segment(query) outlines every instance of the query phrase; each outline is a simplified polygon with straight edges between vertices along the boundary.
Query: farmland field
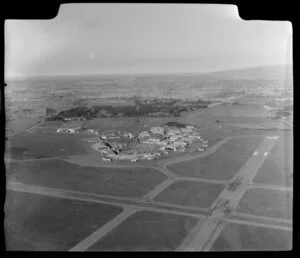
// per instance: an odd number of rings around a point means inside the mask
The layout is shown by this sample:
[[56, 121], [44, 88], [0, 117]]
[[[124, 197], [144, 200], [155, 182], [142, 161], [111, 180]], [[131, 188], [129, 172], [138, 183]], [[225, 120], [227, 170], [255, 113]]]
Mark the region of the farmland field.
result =
[[292, 232], [287, 230], [282, 230], [278, 229], [268, 228], [253, 226], [237, 224], [227, 224], [221, 233], [212, 246], [211, 251], [273, 251], [277, 250], [280, 251], [284, 251], [291, 250], [292, 246]]
[[86, 153], [86, 149], [85, 144], [76, 137], [56, 134], [54, 135], [49, 135], [41, 133], [34, 133], [27, 135], [19, 135], [14, 137], [7, 145], [7, 156], [14, 159], [39, 158], [47, 157], [64, 156], [78, 154], [82, 153]]
[[12, 191], [8, 190], [7, 193], [5, 226], [6, 250], [23, 251], [67, 251], [110, 220], [119, 214], [123, 209], [111, 205], [97, 204], [85, 202], [68, 200]]
[[[222, 117], [245, 117], [249, 118], [253, 117], [253, 119], [257, 119], [259, 117], [261, 118], [269, 116], [273, 113], [265, 109], [263, 105], [255, 104], [245, 104], [241, 103], [240, 105], [234, 105], [228, 104], [215, 106], [209, 109], [208, 108], [208, 113], [212, 115], [214, 118], [215, 116]], [[236, 101], [240, 102], [239, 100]]]
[[219, 195], [224, 188], [224, 185], [220, 184], [216, 184], [200, 182], [182, 181], [177, 181], [167, 188], [164, 191], [154, 198], [155, 201], [161, 202], [165, 202], [179, 205], [192, 206], [200, 208], [208, 208], [214, 201]]
[[89, 248], [88, 251], [103, 251], [107, 250], [112, 251], [174, 251], [176, 248], [187, 235], [192, 228], [198, 221], [198, 219], [190, 217], [178, 215], [145, 211], [141, 211], [132, 215], [109, 233], [102, 239]]
[[137, 119], [135, 118], [121, 117], [119, 118], [97, 118], [87, 121], [86, 125], [90, 128], [93, 128], [100, 131], [105, 130], [114, 130], [125, 131], [129, 131], [133, 133], [137, 133], [140, 126], [144, 126], [143, 122], [138, 124], [136, 123]]
[[60, 121], [45, 121], [43, 122], [42, 122], [40, 126], [43, 127], [53, 127], [58, 128], [64, 123]]
[[238, 206], [237, 211], [243, 213], [275, 218], [292, 219], [292, 199], [293, 195], [291, 191], [287, 191], [268, 189], [264, 189], [252, 188], [247, 190], [246, 194], [243, 197]]
[[253, 181], [254, 183], [272, 185], [278, 185], [291, 187], [293, 184], [293, 175], [292, 177], [293, 169], [293, 136], [292, 132], [284, 132], [281, 136], [264, 162], [260, 170], [256, 176]]
[[223, 180], [230, 180], [240, 169], [243, 165], [249, 158], [262, 141], [264, 137], [247, 137], [243, 138], [234, 138], [230, 140], [224, 144], [215, 152], [205, 157], [201, 158], [197, 158], [193, 160], [186, 162], [175, 163], [169, 166], [168, 165], [168, 169], [180, 176], [185, 176], [201, 178]]
[[8, 164], [7, 179], [29, 184], [79, 191], [126, 197], [136, 197], [144, 195], [159, 183], [166, 177], [160, 172], [150, 168], [113, 168], [105, 167], [101, 168], [81, 166], [61, 160], [43, 160], [41, 161], [15, 162]]

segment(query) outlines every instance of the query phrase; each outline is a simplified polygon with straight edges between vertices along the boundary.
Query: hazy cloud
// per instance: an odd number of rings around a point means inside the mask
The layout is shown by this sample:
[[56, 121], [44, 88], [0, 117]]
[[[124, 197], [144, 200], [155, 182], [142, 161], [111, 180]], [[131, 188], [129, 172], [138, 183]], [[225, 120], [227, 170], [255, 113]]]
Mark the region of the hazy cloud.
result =
[[287, 62], [291, 63], [292, 50], [290, 38], [292, 31], [290, 22], [260, 21], [246, 21], [239, 19], [236, 6], [226, 5], [199, 5], [135, 4], [66, 4], [61, 6], [58, 15], [55, 19], [47, 21], [37, 21], [8, 20], [5, 24], [5, 33], [6, 57], [5, 61], [6, 75], [12, 76], [16, 75], [63, 74], [67, 73], [86, 74], [90, 73], [165, 72], [199, 72], [267, 64], [282, 64]]

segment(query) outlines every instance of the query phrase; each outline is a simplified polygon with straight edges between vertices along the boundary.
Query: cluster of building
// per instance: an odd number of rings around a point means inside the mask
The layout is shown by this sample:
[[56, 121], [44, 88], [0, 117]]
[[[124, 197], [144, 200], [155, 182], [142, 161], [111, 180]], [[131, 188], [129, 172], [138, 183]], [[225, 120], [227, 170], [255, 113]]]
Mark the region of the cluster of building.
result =
[[72, 128], [61, 128], [57, 129], [57, 133], [64, 133], [77, 134], [75, 133], [92, 134], [99, 135], [99, 132], [97, 130], [93, 129], [84, 129], [80, 126]]
[[[123, 147], [121, 142], [116, 143], [112, 142], [104, 144], [97, 143], [92, 146], [99, 151], [103, 156], [103, 160], [111, 161], [114, 160], [129, 160], [133, 162], [146, 159], [150, 160], [159, 158], [168, 155], [170, 151], [179, 151], [184, 152], [188, 146], [197, 141], [202, 141], [204, 143], [203, 147], [207, 147], [207, 141], [202, 140], [204, 139], [196, 133], [193, 126], [187, 126], [182, 128], [163, 126], [159, 127], [153, 127], [149, 130], [140, 132], [137, 136], [130, 135], [129, 138], [135, 140], [131, 146], [124, 144]], [[127, 136], [129, 134], [124, 134], [125, 138]], [[199, 151], [204, 151], [204, 149], [199, 149]], [[103, 140], [103, 137], [99, 138]]]
[[[184, 152], [188, 146], [197, 141], [202, 141], [204, 145], [201, 146], [207, 147], [207, 141], [204, 141], [203, 137], [199, 136], [196, 132], [193, 126], [180, 127], [163, 125], [161, 126], [152, 127], [148, 130], [141, 131], [138, 135], [133, 135], [132, 133], [116, 131], [111, 131], [101, 132], [101, 133], [94, 129], [71, 128], [65, 129], [58, 129], [57, 132], [76, 133], [84, 133], [97, 135], [97, 137], [88, 141], [93, 143], [92, 147], [101, 154], [103, 160], [107, 161], [118, 160], [129, 160], [133, 162], [146, 159], [150, 160], [159, 158], [168, 155], [170, 151], [179, 151]], [[204, 151], [204, 149], [199, 149], [199, 151]]]
[[146, 131], [142, 131], [139, 135], [140, 142], [144, 144], [154, 144], [160, 146], [158, 150], [165, 152], [169, 150], [177, 151], [177, 150], [181, 151], [185, 151], [185, 147], [198, 140], [202, 140], [202, 137], [198, 135], [194, 131], [194, 126], [187, 126], [183, 128], [163, 126], [161, 127], [151, 127], [150, 132]]

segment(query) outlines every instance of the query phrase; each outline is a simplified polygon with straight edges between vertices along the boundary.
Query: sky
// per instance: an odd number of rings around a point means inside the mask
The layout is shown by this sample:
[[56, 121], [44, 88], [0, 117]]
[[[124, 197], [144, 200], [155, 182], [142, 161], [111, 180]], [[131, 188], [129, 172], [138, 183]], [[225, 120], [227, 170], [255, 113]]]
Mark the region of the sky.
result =
[[5, 77], [52, 75], [111, 74], [160, 73], [197, 73], [265, 65], [292, 64], [292, 24], [287, 21], [244, 21], [239, 17], [237, 7], [233, 5], [173, 4], [62, 4], [57, 16], [50, 20], [5, 20]]

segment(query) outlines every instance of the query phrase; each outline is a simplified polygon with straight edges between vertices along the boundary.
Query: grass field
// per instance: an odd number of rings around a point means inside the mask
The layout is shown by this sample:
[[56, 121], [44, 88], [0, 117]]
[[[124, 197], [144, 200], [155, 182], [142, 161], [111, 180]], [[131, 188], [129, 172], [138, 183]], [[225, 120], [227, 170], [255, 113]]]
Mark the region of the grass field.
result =
[[282, 133], [279, 139], [276, 144], [273, 148], [264, 162], [260, 170], [256, 176], [253, 181], [254, 183], [272, 185], [276, 185], [287, 186], [291, 187], [293, 184], [293, 179], [292, 175], [293, 171], [293, 136], [292, 132], [286, 132]]
[[230, 140], [226, 143], [221, 146], [217, 151], [210, 155], [202, 158], [199, 158], [185, 162], [175, 163], [169, 166], [168, 165], [168, 169], [180, 176], [187, 176], [201, 178], [223, 180], [228, 180], [232, 178], [240, 169], [243, 165], [249, 158], [262, 141], [264, 137], [247, 137], [243, 138], [234, 138]]
[[[266, 117], [272, 115], [264, 109], [263, 105], [229, 105], [217, 105], [204, 110], [190, 112], [183, 116], [176, 119], [180, 122], [193, 124], [200, 126], [199, 132], [203, 137], [209, 140], [212, 144], [221, 139], [227, 136], [250, 134], [270, 134], [272, 129], [282, 128], [283, 124], [282, 122], [269, 119]], [[269, 131], [263, 131], [260, 129], [269, 129]]]
[[126, 118], [128, 117], [118, 117], [120, 118], [114, 117], [116, 118], [97, 118], [87, 121], [86, 125], [90, 128], [92, 128], [96, 129], [100, 131], [105, 130], [129, 131], [133, 133], [137, 133], [139, 127], [143, 127], [143, 123], [136, 123], [137, 119], [132, 117]]
[[147, 211], [140, 211], [131, 216], [110, 232], [101, 240], [88, 249], [88, 251], [105, 251], [103, 250], [112, 251], [173, 251], [187, 235], [192, 228], [198, 221], [198, 219], [190, 217], [164, 213], [159, 213]]
[[264, 96], [256, 96], [246, 95], [238, 99], [238, 102], [244, 104], [250, 104], [255, 103], [261, 105], [265, 105], [266, 101], [266, 100]]
[[7, 146], [7, 155], [14, 159], [19, 159], [48, 157], [63, 156], [85, 153], [86, 149], [85, 144], [76, 137], [61, 134], [49, 135], [41, 133], [34, 133], [26, 135], [20, 135], [13, 138]]
[[254, 127], [250, 128], [248, 125], [244, 127], [239, 127], [236, 125], [232, 124], [232, 125], [221, 122], [219, 123], [214, 122], [205, 127], [200, 125], [200, 129], [198, 130], [199, 134], [200, 135], [204, 137], [209, 143], [209, 145], [212, 145], [225, 138], [225, 137], [232, 136], [263, 135], [261, 136], [270, 135], [276, 135], [277, 132], [273, 130], [262, 130], [262, 128]]
[[291, 250], [292, 246], [292, 231], [268, 228], [252, 226], [239, 224], [227, 224], [217, 239], [214, 243], [210, 251], [284, 251]]
[[15, 119], [11, 121], [10, 121], [6, 124], [6, 128], [11, 129], [13, 134], [21, 133], [23, 131], [29, 128], [42, 119], [37, 116], [38, 115], [29, 115], [23, 114], [19, 114], [13, 118]]
[[236, 121], [232, 121], [232, 119], [230, 118], [231, 122], [227, 120], [228, 123], [233, 126], [242, 128], [246, 129], [257, 130], [267, 130], [265, 129], [274, 130], [283, 130], [288, 129], [288, 126], [283, 123], [283, 122], [278, 120], [268, 121], [263, 121], [260, 123], [245, 123], [245, 121], [242, 122], [238, 120]]
[[8, 190], [5, 208], [6, 215], [5, 222], [5, 227], [6, 249], [16, 251], [67, 251], [117, 215], [123, 210], [119, 207], [110, 205], [98, 204], [49, 197], [26, 193], [17, 192]]
[[287, 191], [268, 189], [261, 189], [251, 188], [253, 189], [248, 189], [246, 193], [240, 202], [237, 209], [238, 212], [275, 218], [292, 219], [292, 198], [293, 196], [291, 191]]
[[224, 185], [220, 184], [214, 184], [201, 182], [181, 181], [177, 181], [167, 188], [164, 191], [154, 198], [154, 201], [171, 203], [179, 205], [192, 206], [200, 208], [208, 208], [214, 201], [219, 195], [224, 188]]
[[58, 128], [62, 126], [63, 124], [63, 122], [59, 121], [45, 121], [41, 123], [40, 127], [51, 127]]
[[264, 108], [264, 105], [256, 104], [249, 104], [233, 105], [230, 104], [226, 105], [219, 105], [212, 107], [208, 109], [208, 113], [211, 113], [212, 116], [225, 117], [245, 117], [249, 118], [254, 117], [252, 118], [258, 117], [262, 117], [260, 118], [266, 117], [271, 115], [271, 112], [270, 112]]
[[36, 161], [12, 163], [8, 166], [7, 177], [8, 180], [15, 180], [24, 183], [71, 190], [125, 197], [138, 197], [144, 195], [153, 188], [166, 177], [160, 172], [150, 168], [111, 168], [105, 167], [101, 168], [81, 166], [61, 160], [44, 160], [42, 161]]

